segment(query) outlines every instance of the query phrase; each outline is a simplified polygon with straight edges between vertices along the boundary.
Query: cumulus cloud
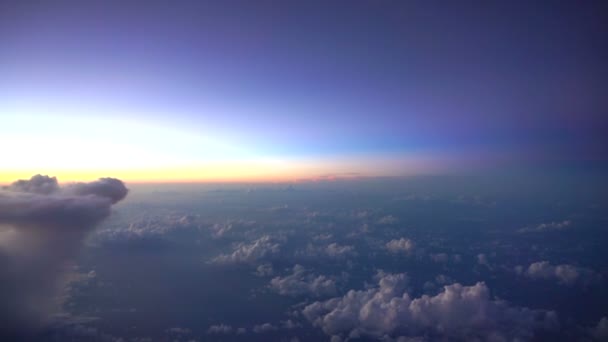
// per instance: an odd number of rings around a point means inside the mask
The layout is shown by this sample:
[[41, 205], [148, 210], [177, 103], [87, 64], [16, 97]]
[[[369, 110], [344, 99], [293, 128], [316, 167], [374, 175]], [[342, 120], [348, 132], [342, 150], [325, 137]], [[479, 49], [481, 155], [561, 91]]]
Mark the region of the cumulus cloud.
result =
[[521, 266], [516, 267], [516, 272], [533, 279], [557, 280], [559, 284], [571, 286], [577, 283], [587, 284], [597, 278], [597, 276], [595, 272], [589, 269], [568, 264], [553, 265], [547, 261], [541, 261], [530, 264], [526, 270]]
[[110, 200], [113, 205], [126, 197], [128, 190], [120, 180], [113, 178], [100, 178], [99, 180], [90, 182], [81, 182], [73, 183], [60, 187], [56, 178], [38, 174], [32, 177], [28, 180], [18, 180], [7, 186], [3, 187], [3, 190], [14, 193], [25, 193], [43, 195], [47, 195], [56, 194], [68, 196], [94, 196]]
[[338, 257], [352, 255], [355, 253], [354, 248], [353, 246], [345, 245], [340, 245], [336, 243], [331, 243], [326, 247], [324, 251], [328, 256], [333, 257]]
[[78, 196], [85, 196], [92, 195], [106, 198], [112, 200], [112, 205], [125, 198], [128, 192], [128, 190], [120, 180], [113, 178], [100, 178], [99, 180], [86, 183], [74, 183], [66, 186], [66, 190], [68, 193], [72, 193]]
[[450, 277], [442, 274], [440, 274], [435, 277], [435, 282], [438, 284], [446, 284], [452, 281]]
[[534, 332], [540, 329], [554, 329], [557, 325], [557, 318], [554, 312], [515, 307], [503, 301], [492, 299], [486, 285], [480, 282], [472, 286], [464, 286], [458, 283], [444, 286], [443, 291], [434, 296], [424, 295], [418, 298], [413, 298], [406, 292], [407, 278], [406, 274], [387, 274], [381, 273], [378, 277], [378, 286], [359, 291], [352, 290], [342, 297], [338, 297], [323, 301], [318, 301], [306, 306], [301, 313], [314, 325], [319, 327], [329, 336], [388, 338], [425, 336], [433, 339], [476, 340], [502, 340], [529, 339], [534, 336]]
[[518, 230], [518, 232], [523, 233], [530, 233], [550, 231], [556, 231], [565, 230], [570, 228], [572, 222], [569, 220], [565, 220], [560, 222], [556, 222], [542, 223], [536, 226], [525, 227]]
[[427, 281], [423, 284], [423, 288], [426, 294], [427, 293], [436, 293], [440, 287], [441, 289], [443, 285], [455, 282], [450, 278], [451, 277], [441, 274], [440, 274], [436, 276], [434, 281]]
[[225, 222], [213, 224], [209, 229], [212, 235], [212, 237], [218, 239], [230, 236], [235, 237], [238, 233], [242, 234], [244, 229], [249, 229], [256, 226], [256, 221], [240, 220], [230, 220]]
[[414, 250], [415, 246], [414, 242], [409, 239], [403, 238], [399, 238], [401, 239], [394, 239], [386, 243], [386, 248], [389, 252], [394, 253], [410, 253]]
[[307, 247], [304, 251], [300, 251], [296, 254], [317, 257], [345, 258], [356, 255], [356, 252], [354, 246], [348, 245], [341, 245], [337, 243], [333, 243], [323, 246], [315, 246], [309, 243]]
[[51, 177], [44, 175], [39, 174], [34, 176], [28, 180], [19, 180], [14, 182], [10, 185], [3, 188], [6, 190], [17, 192], [33, 193], [38, 194], [50, 194], [59, 191], [59, 186], [56, 177]]
[[259, 277], [261, 277], [270, 276], [274, 274], [274, 270], [272, 264], [268, 263], [260, 265], [256, 268], [256, 270], [254, 274]]
[[322, 275], [316, 276], [307, 272], [303, 266], [299, 265], [295, 265], [292, 270], [292, 274], [284, 277], [275, 277], [270, 282], [270, 288], [282, 295], [290, 296], [309, 295], [320, 297], [318, 296], [332, 295], [336, 293], [336, 279]]
[[50, 314], [57, 311], [60, 303], [55, 300], [67, 280], [68, 263], [76, 256], [84, 238], [97, 224], [109, 215], [111, 206], [126, 196], [128, 190], [120, 180], [109, 178], [104, 178], [92, 183], [78, 183], [62, 187], [58, 185], [56, 178], [37, 175], [28, 180], [19, 180], [0, 191], [0, 301], [2, 305], [0, 311], [0, 319], [3, 323], [0, 334], [17, 334], [37, 328], [44, 324]]
[[251, 263], [272, 255], [276, 255], [280, 250], [280, 244], [275, 241], [274, 239], [267, 235], [266, 235], [248, 244], [244, 243], [238, 244], [233, 252], [229, 254], [222, 254], [212, 260], [211, 263], [223, 264], [240, 263]]

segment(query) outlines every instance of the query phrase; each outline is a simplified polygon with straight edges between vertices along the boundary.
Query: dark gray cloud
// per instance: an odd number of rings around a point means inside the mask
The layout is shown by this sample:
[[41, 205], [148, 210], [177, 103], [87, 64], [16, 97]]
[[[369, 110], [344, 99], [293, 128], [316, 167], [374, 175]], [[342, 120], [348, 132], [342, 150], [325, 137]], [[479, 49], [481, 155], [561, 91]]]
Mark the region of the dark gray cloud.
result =
[[61, 292], [68, 280], [69, 265], [77, 254], [84, 238], [97, 224], [109, 215], [111, 206], [126, 196], [128, 190], [120, 180], [107, 178], [91, 183], [79, 183], [60, 188], [55, 177], [37, 175], [28, 180], [18, 181], [0, 191], [0, 304], [0, 322], [0, 336], [16, 337], [27, 331], [34, 331], [48, 322], [50, 314], [57, 313], [61, 303]]
[[113, 205], [114, 204], [125, 198], [128, 192], [128, 190], [120, 180], [113, 178], [100, 178], [99, 180], [86, 183], [75, 183], [68, 186], [66, 190], [71, 193], [80, 196], [94, 195], [95, 196], [107, 198], [111, 200]]
[[35, 229], [40, 226], [61, 226], [65, 229], [69, 228], [78, 227], [82, 223], [95, 223], [108, 216], [110, 212], [111, 201], [104, 197], [90, 196], [73, 196], [45, 195], [21, 193], [8, 194], [0, 193], [0, 224], [17, 225], [21, 226], [22, 228]]
[[43, 194], [49, 194], [59, 191], [59, 186], [56, 177], [51, 177], [44, 175], [39, 174], [34, 176], [28, 180], [19, 180], [14, 182], [10, 185], [5, 187], [5, 190], [20, 192]]
[[36, 194], [44, 195], [57, 194], [81, 196], [86, 196], [90, 195], [108, 199], [114, 204], [126, 197], [128, 190], [120, 180], [113, 178], [100, 178], [99, 180], [91, 182], [80, 182], [68, 184], [60, 188], [57, 178], [39, 174], [32, 177], [28, 180], [18, 180], [9, 185], [4, 187], [3, 190], [12, 192]]

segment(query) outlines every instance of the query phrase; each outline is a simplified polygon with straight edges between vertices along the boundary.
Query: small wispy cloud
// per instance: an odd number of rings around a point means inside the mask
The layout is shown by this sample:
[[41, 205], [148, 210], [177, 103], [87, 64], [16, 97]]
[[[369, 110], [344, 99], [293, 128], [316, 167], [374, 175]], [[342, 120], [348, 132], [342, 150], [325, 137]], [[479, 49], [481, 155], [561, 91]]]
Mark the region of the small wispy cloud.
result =
[[550, 231], [558, 231], [565, 230], [571, 228], [572, 222], [569, 220], [565, 220], [563, 221], [543, 223], [534, 226], [530, 226], [522, 228], [517, 231], [520, 233], [536, 233]]

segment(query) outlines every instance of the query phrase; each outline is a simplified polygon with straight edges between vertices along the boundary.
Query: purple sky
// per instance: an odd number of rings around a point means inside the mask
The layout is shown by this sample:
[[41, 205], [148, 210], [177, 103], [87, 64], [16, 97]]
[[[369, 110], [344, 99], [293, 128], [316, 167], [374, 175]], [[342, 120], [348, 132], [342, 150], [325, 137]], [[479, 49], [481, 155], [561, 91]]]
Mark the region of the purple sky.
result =
[[[207, 159], [309, 161], [318, 165], [330, 160], [347, 159], [366, 163], [378, 158], [400, 160], [436, 160], [446, 168], [458, 165], [466, 168], [498, 161], [524, 165], [528, 163], [606, 161], [608, 92], [608, 12], [606, 2], [440, 2], [344, 1], [322, 2], [218, 1], [56, 1], [50, 2], [6, 1], [0, 2], [0, 102], [0, 136], [19, 141], [10, 163], [31, 167], [18, 158], [35, 135], [44, 141], [59, 141], [63, 137], [86, 138], [93, 122], [100, 136], [89, 141], [92, 150], [104, 144], [116, 127], [142, 126], [120, 136], [137, 153], [160, 154], [180, 165], [195, 164]], [[149, 126], [172, 130], [159, 137]], [[174, 136], [193, 136], [197, 143], [182, 141]], [[29, 145], [23, 153], [36, 149]]]

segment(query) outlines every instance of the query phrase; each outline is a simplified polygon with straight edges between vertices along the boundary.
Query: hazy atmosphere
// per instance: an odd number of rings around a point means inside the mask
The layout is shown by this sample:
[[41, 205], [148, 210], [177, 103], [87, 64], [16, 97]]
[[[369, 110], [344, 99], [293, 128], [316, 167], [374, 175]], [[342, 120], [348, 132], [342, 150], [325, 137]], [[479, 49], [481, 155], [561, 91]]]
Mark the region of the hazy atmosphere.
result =
[[608, 5], [599, 1], [472, 2], [372, 1], [0, 1], [0, 341], [106, 341], [110, 342], [189, 341], [608, 341], [608, 137]]

